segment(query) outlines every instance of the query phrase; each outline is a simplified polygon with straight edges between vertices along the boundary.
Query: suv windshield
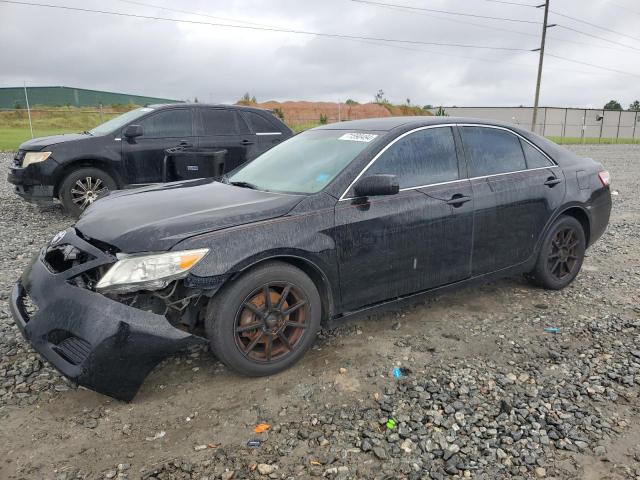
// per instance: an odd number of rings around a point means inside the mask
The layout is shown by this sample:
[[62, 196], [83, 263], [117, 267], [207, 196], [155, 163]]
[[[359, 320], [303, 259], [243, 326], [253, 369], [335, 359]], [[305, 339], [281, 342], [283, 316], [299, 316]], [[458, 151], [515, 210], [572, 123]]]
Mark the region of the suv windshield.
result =
[[135, 109], [118, 116], [100, 125], [89, 131], [90, 134], [95, 135], [104, 135], [109, 134], [119, 129], [134, 120], [154, 110], [153, 108], [147, 107]]
[[343, 130], [310, 130], [296, 136], [269, 150], [251, 162], [230, 174], [228, 178], [229, 183], [262, 190], [292, 193], [315, 193], [321, 190], [334, 179], [337, 174], [346, 166], [380, 134], [376, 132], [351, 132]]

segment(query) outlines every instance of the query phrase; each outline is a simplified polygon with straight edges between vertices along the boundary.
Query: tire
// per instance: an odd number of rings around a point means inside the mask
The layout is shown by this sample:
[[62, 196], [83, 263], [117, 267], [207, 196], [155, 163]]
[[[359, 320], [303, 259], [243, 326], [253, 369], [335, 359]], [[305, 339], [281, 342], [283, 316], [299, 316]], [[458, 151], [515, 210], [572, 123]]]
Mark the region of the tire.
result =
[[[69, 173], [61, 182], [58, 195], [66, 211], [70, 214], [77, 218], [90, 204], [98, 198], [117, 188], [116, 182], [109, 174], [102, 170], [97, 168], [80, 168]], [[87, 195], [82, 193], [81, 185], [84, 185]]]
[[[274, 374], [288, 368], [298, 361], [313, 344], [321, 324], [321, 300], [315, 284], [302, 270], [283, 262], [268, 262], [245, 273], [213, 297], [208, 306], [205, 317], [205, 327], [214, 355], [230, 369], [247, 376], [264, 376]], [[268, 309], [266, 298], [270, 298], [272, 314], [266, 315]], [[285, 293], [280, 310], [278, 308]], [[296, 309], [287, 314], [288, 309]], [[244, 331], [238, 332], [238, 327]], [[285, 337], [286, 343], [280, 334]]]
[[568, 216], [560, 216], [551, 227], [542, 242], [535, 268], [528, 276], [529, 280], [534, 284], [546, 289], [557, 290], [563, 289], [573, 281], [579, 272], [583, 263], [586, 246], [585, 234], [582, 224], [575, 218]]

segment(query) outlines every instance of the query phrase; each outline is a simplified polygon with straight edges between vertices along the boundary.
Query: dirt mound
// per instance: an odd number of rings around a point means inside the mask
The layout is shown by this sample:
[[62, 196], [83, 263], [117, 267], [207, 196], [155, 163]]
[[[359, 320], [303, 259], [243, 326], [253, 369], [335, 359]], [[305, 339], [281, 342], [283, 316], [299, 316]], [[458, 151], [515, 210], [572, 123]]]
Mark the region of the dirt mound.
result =
[[268, 101], [263, 103], [242, 102], [238, 103], [267, 109], [276, 112], [283, 117], [285, 122], [290, 125], [316, 124], [321, 123], [321, 116], [326, 118], [327, 124], [339, 121], [381, 117], [412, 115], [429, 115], [419, 107], [401, 106], [386, 104], [369, 103], [363, 104], [352, 104], [328, 102], [290, 101], [283, 102]]

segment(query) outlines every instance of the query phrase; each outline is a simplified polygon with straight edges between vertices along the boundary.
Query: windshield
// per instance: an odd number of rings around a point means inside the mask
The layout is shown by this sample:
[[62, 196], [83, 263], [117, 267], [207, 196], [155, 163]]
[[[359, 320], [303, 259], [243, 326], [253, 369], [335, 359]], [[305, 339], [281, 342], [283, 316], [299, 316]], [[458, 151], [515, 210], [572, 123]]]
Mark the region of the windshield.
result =
[[154, 110], [148, 107], [135, 109], [118, 116], [100, 125], [89, 131], [90, 134], [95, 135], [102, 135], [109, 134], [119, 129], [134, 120]]
[[311, 130], [300, 134], [267, 151], [251, 162], [232, 173], [228, 178], [229, 183], [235, 183], [261, 190], [295, 193], [315, 193], [321, 190], [334, 179], [337, 174], [346, 166], [379, 135], [378, 133], [362, 132], [350, 132], [343, 130]]

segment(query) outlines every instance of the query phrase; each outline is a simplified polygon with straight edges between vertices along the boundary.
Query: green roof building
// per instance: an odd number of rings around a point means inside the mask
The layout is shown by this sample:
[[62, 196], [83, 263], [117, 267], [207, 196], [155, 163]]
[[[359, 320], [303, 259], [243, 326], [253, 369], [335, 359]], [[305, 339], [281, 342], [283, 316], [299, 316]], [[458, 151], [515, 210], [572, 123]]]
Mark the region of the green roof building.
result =
[[[77, 107], [94, 106], [126, 105], [131, 103], [137, 105], [147, 105], [161, 103], [177, 103], [179, 100], [128, 94], [61, 86], [49, 86], [47, 87], [26, 87], [30, 106], [36, 105], [57, 106], [73, 106]], [[26, 108], [25, 92], [23, 87], [5, 87], [0, 89], [0, 108]]]

